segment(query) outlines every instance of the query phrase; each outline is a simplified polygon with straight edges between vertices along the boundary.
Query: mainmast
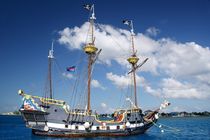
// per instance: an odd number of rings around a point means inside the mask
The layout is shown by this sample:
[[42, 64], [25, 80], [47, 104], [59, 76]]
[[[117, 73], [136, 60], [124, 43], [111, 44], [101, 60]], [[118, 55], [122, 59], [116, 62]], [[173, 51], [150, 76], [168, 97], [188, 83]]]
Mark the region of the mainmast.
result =
[[84, 5], [85, 10], [86, 9], [90, 12], [91, 16], [89, 18], [89, 22], [90, 26], [89, 28], [88, 37], [90, 37], [87, 42], [84, 48], [83, 47], [84, 52], [88, 55], [88, 81], [87, 94], [88, 98], [87, 103], [87, 113], [90, 114], [91, 112], [90, 102], [91, 86], [90, 88], [91, 84], [91, 80], [92, 66], [95, 61], [96, 57], [100, 52], [99, 50], [97, 53], [98, 48], [95, 47], [95, 43], [94, 30], [94, 20], [96, 20], [95, 14], [94, 11], [94, 5]]
[[136, 86], [136, 71], [135, 67], [137, 66], [137, 63], [139, 59], [136, 55], [136, 52], [134, 44], [134, 37], [135, 35], [133, 25], [133, 21], [131, 20], [128, 20], [124, 21], [124, 24], [126, 24], [130, 26], [131, 30], [130, 29], [131, 37], [131, 43], [132, 51], [131, 55], [127, 60], [132, 66], [133, 73], [132, 71], [133, 76], [134, 92], [134, 97], [135, 105], [136, 109], [138, 107], [137, 100], [137, 96], [136, 91], [137, 93]]
[[52, 61], [54, 58], [53, 51], [54, 53], [53, 46], [53, 41], [52, 43], [51, 50], [49, 50], [48, 61], [48, 76], [49, 84], [50, 98], [51, 100], [53, 98], [52, 91]]
[[128, 73], [128, 74], [132, 73], [133, 78], [134, 92], [134, 96], [135, 108], [138, 108], [137, 97], [136, 81], [136, 70], [142, 66], [148, 59], [147, 57], [143, 62], [138, 65], [137, 64], [139, 60], [140, 59], [136, 56], [137, 50], [135, 50], [134, 39], [135, 34], [134, 32], [133, 21], [131, 20], [123, 20], [123, 23], [129, 26], [130, 27], [131, 39], [131, 49], [132, 47], [131, 55], [127, 60], [131, 65], [132, 66], [132, 70], [129, 72]]

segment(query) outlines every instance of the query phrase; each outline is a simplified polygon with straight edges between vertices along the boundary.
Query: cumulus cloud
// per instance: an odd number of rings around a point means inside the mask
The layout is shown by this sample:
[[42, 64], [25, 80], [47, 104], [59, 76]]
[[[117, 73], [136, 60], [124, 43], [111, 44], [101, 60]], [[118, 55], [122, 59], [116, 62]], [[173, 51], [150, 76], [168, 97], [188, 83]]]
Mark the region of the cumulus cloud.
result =
[[159, 62], [159, 68], [171, 76], [181, 77], [184, 76], [193, 76], [202, 74], [206, 73], [210, 73], [210, 52], [209, 48], [205, 48], [193, 42], [182, 43], [178, 43], [170, 39], [162, 39], [158, 42], [162, 45], [157, 53], [157, 58]]
[[162, 90], [163, 96], [165, 96], [167, 98], [196, 98], [200, 99], [201, 98], [205, 98], [206, 94], [201, 94], [202, 92], [197, 89], [192, 85], [188, 83], [181, 83], [181, 82], [176, 80], [172, 78], [166, 78], [162, 80]]
[[63, 77], [64, 77], [68, 79], [72, 79], [73, 77], [73, 75], [69, 73], [64, 72], [62, 73]]
[[101, 107], [106, 108], [108, 106], [104, 103], [101, 103]]
[[101, 107], [100, 112], [107, 113], [113, 113], [114, 111], [114, 109], [108, 106], [106, 103], [102, 102], [101, 105]]
[[[208, 47], [204, 47], [194, 42], [187, 42], [181, 43], [173, 40], [169, 38], [162, 38], [157, 40], [150, 38], [151, 35], [156, 36], [159, 31], [155, 28], [149, 28], [146, 34], [136, 33], [135, 40], [135, 47], [138, 55], [141, 61], [148, 57], [149, 61], [141, 68], [141, 71], [148, 72], [154, 76], [158, 76], [163, 79], [158, 81], [156, 86], [155, 84], [156, 89], [151, 87], [147, 81], [146, 83], [144, 78], [137, 75], [137, 83], [139, 78], [140, 82], [143, 82], [145, 91], [155, 96], [165, 96], [169, 98], [195, 98], [202, 99], [210, 96], [209, 94], [210, 88], [209, 75], [210, 77], [210, 50]], [[110, 25], [99, 24], [95, 31], [96, 41], [95, 43], [97, 47], [102, 49], [102, 52], [99, 57], [100, 60], [109, 65], [112, 65], [112, 61], [116, 62], [127, 69], [129, 65], [126, 59], [129, 55], [131, 50], [130, 37], [129, 31], [122, 29], [116, 28]], [[84, 23], [81, 27], [66, 28], [60, 32], [59, 43], [66, 45], [70, 49], [83, 49], [87, 35], [87, 32], [89, 27], [88, 23]], [[118, 75], [111, 73], [107, 73], [106, 76], [113, 84], [119, 87], [133, 83], [127, 79], [131, 79], [126, 75]]]
[[173, 78], [163, 78], [160, 83], [160, 84], [159, 88], [155, 89], [153, 89], [149, 86], [144, 86], [145, 91], [153, 95], [154, 96], [165, 98], [177, 98], [194, 99], [205, 99], [209, 97], [210, 97], [210, 93], [208, 92], [210, 88], [204, 85], [198, 84], [194, 84], [186, 82], [182, 82], [177, 80]]
[[92, 79], [91, 82], [92, 87], [97, 88], [99, 88], [105, 90], [105, 87], [102, 86], [98, 81], [99, 80]]
[[[107, 73], [106, 76], [108, 80], [109, 78], [110, 82], [111, 80], [113, 84], [120, 88], [127, 88], [128, 85], [133, 85], [132, 78], [131, 79], [130, 75], [118, 75], [111, 73]], [[145, 80], [144, 78], [137, 75], [136, 76], [136, 82], [137, 86], [144, 85], [145, 85]]]
[[160, 32], [160, 30], [155, 27], [151, 27], [146, 30], [146, 35], [150, 36], [154, 36], [154, 37], [158, 35]]
[[[102, 49], [102, 53], [99, 56], [99, 60], [109, 65], [113, 64], [112, 63], [111, 61], [115, 61], [119, 64], [123, 66], [128, 67], [129, 65], [126, 59], [129, 57], [129, 53], [131, 50], [130, 38], [130, 34], [129, 31], [113, 27], [114, 26], [99, 24], [99, 28], [96, 29], [95, 33], [96, 39], [96, 43], [95, 41], [96, 47], [97, 47]], [[142, 66], [142, 71], [149, 71], [153, 73], [157, 73], [157, 66], [158, 62], [156, 60], [152, 55], [158, 47], [156, 46], [159, 45], [159, 44], [148, 37], [143, 35], [144, 34], [139, 34], [135, 35], [136, 49], [140, 57], [140, 61], [143, 61], [146, 57], [151, 56], [149, 61], [148, 64], [143, 67]], [[88, 23], [84, 23], [81, 27], [68, 28], [68, 27], [63, 30], [59, 32], [61, 36], [58, 40], [60, 44], [63, 44], [67, 46], [70, 50], [75, 49], [82, 49], [84, 46], [87, 35], [87, 33], [89, 25]]]
[[69, 49], [81, 49], [81, 45], [86, 42], [85, 41], [84, 36], [86, 36], [88, 28], [88, 23], [86, 23], [80, 27], [81, 28], [77, 27], [76, 27], [72, 29], [68, 28], [68, 27], [66, 28], [62, 31], [60, 31], [61, 38], [60, 36], [59, 41], [60, 43], [65, 45], [68, 46]]

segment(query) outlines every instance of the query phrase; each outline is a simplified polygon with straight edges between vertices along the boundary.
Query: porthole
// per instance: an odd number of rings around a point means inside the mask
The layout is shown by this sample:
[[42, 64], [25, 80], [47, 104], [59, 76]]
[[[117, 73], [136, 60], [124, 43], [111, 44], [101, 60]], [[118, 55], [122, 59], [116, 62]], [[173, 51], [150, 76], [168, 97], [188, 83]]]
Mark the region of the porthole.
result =
[[120, 129], [120, 126], [117, 126], [117, 129]]

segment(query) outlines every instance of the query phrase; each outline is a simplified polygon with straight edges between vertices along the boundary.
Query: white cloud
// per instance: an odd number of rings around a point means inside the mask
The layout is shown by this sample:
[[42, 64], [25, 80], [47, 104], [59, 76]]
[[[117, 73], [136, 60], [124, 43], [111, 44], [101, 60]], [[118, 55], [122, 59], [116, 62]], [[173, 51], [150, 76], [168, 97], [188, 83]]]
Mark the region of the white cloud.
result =
[[194, 84], [186, 82], [184, 83], [177, 80], [173, 78], [163, 78], [160, 83], [161, 83], [158, 89], [152, 89], [151, 87], [147, 86], [146, 86], [145, 90], [149, 93], [155, 96], [165, 98], [177, 98], [194, 99], [204, 99], [210, 97], [209, 89], [210, 88], [203, 85], [198, 84]]
[[[111, 80], [113, 84], [120, 88], [127, 88], [127, 86], [132, 85], [133, 85], [133, 84], [132, 80], [131, 75], [118, 75], [111, 73], [107, 73], [106, 76], [108, 80], [109, 78], [110, 82]], [[136, 75], [136, 82], [137, 86], [144, 85], [145, 85], [145, 79], [142, 77], [138, 77], [140, 76]]]
[[[170, 39], [163, 38], [159, 40], [155, 40], [151, 38], [140, 33], [135, 36], [135, 46], [140, 57], [140, 61], [147, 57], [151, 59], [140, 69], [143, 71], [147, 71], [157, 75], [158, 71], [165, 73], [170, 76], [189, 76], [201, 74], [206, 73], [210, 73], [210, 52], [209, 48], [205, 48], [193, 42], [179, 43]], [[128, 67], [128, 63], [126, 59], [129, 55], [131, 49], [129, 40], [130, 36], [128, 31], [110, 26], [111, 25], [105, 25], [99, 24], [100, 28], [95, 30], [96, 40], [96, 45], [98, 48], [102, 48], [102, 52], [99, 57], [100, 60], [110, 65], [112, 60], [117, 62], [121, 65]], [[81, 27], [67, 28], [60, 32], [61, 38], [60, 36], [59, 42], [68, 46], [69, 49], [82, 49], [86, 39], [88, 27], [88, 23], [84, 23]]]
[[177, 106], [173, 106], [175, 107], [170, 108], [170, 111], [167, 109], [164, 110], [165, 112], [182, 112], [190, 109], [186, 109], [188, 108], [181, 106], [183, 107]]
[[[129, 57], [129, 53], [131, 50], [130, 43], [129, 38], [130, 40], [130, 33], [126, 30], [112, 27], [114, 26], [99, 24], [99, 28], [95, 30], [96, 42], [95, 41], [96, 47], [97, 47], [102, 49], [102, 53], [99, 56], [99, 60], [109, 65], [111, 65], [111, 61], [115, 61], [119, 64], [126, 67], [129, 65], [126, 59]], [[152, 56], [153, 52], [157, 49], [157, 45], [159, 45], [157, 42], [142, 34], [137, 34], [136, 38], [135, 36], [136, 42], [136, 48], [138, 53], [141, 54], [140, 61], [143, 61], [144, 58], [149, 57], [150, 57], [150, 61], [147, 63], [149, 64], [142, 67], [142, 71], [149, 71], [153, 73], [157, 73], [157, 63], [156, 59]], [[82, 49], [86, 39], [87, 35], [88, 27], [88, 23], [84, 23], [79, 29], [79, 27], [75, 27], [71, 29], [70, 28], [66, 28], [62, 31], [59, 32], [61, 36], [59, 39], [60, 43], [65, 45], [70, 49]]]
[[104, 90], [105, 90], [105, 86], [104, 88], [97, 80], [93, 79], [92, 78], [91, 83], [92, 87], [96, 88], [100, 88]]
[[205, 95], [201, 94], [197, 89], [190, 84], [188, 83], [182, 83], [172, 78], [166, 78], [168, 79], [163, 79], [162, 84], [162, 90], [163, 96], [165, 96], [167, 98], [199, 98], [197, 99], [201, 98], [205, 98]]
[[104, 108], [108, 107], [107, 106], [105, 103], [101, 103], [101, 107]]
[[210, 86], [210, 82], [209, 77], [210, 79], [210, 73], [205, 74], [207, 73], [202, 74], [198, 75], [197, 75], [194, 77], [202, 83], [206, 85]]
[[[141, 66], [141, 71], [149, 72], [154, 75], [163, 78], [158, 82], [161, 83], [154, 86], [158, 87], [155, 89], [150, 86], [145, 81], [143, 77], [136, 77], [142, 80], [144, 89], [149, 93], [155, 96], [165, 96], [169, 98], [194, 98], [201, 99], [209, 97], [210, 85], [209, 79], [210, 73], [210, 48], [202, 46], [193, 42], [180, 43], [169, 38], [162, 38], [158, 40], [153, 39], [148, 36], [141, 33], [136, 33], [135, 40], [135, 47], [137, 50], [137, 55], [141, 57], [139, 62], [143, 60], [147, 57], [149, 58], [148, 62], [142, 67]], [[96, 46], [102, 49], [102, 52], [99, 57], [100, 60], [109, 65], [114, 61], [125, 68], [130, 67], [126, 59], [129, 55], [130, 49], [130, 35], [128, 31], [121, 29], [108, 25], [99, 24], [99, 28], [97, 28], [95, 32], [96, 40]], [[67, 28], [60, 32], [61, 38], [60, 36], [59, 42], [66, 45], [70, 49], [79, 49], [81, 50], [85, 42], [87, 35], [88, 27], [88, 23], [84, 23], [81, 27]], [[119, 87], [124, 87], [131, 83], [130, 79], [128, 75], [118, 75], [111, 73], [106, 74], [107, 79], [111, 80], [113, 84]], [[154, 28], [150, 28], [147, 32], [151, 35], [157, 35], [158, 31]]]
[[160, 30], [155, 27], [151, 27], [146, 30], [146, 35], [151, 36], [157, 36], [160, 32]]
[[114, 109], [108, 106], [106, 103], [102, 102], [101, 105], [101, 107], [100, 112], [103, 113], [113, 113], [114, 111]]
[[162, 39], [158, 42], [162, 45], [161, 46], [156, 56], [159, 62], [159, 68], [171, 76], [181, 77], [184, 76], [192, 76], [199, 75], [205, 73], [210, 73], [210, 52], [209, 48], [205, 48], [193, 42], [184, 43], [178, 43], [169, 39]]
[[80, 28], [78, 27], [76, 27], [72, 29], [68, 28], [68, 27], [64, 29], [65, 30], [59, 32], [61, 36], [59, 39], [59, 42], [62, 44], [67, 45], [69, 49], [81, 49], [81, 44], [85, 42], [84, 36], [86, 36], [88, 28], [88, 23], [83, 24]]
[[[107, 73], [106, 76], [108, 80], [112, 81], [113, 84], [119, 88], [124, 89], [126, 89], [128, 86], [133, 85], [133, 81], [132, 80], [131, 75], [119, 75], [111, 73]], [[150, 94], [154, 96], [160, 97], [164, 97], [163, 93], [162, 95], [161, 93], [162, 93], [160, 89], [153, 89], [149, 84], [144, 78], [145, 77], [143, 77], [136, 75], [136, 85], [138, 86], [142, 86], [145, 91]]]
[[66, 78], [71, 79], [73, 78], [73, 75], [69, 73], [64, 72], [64, 73], [61, 74]]

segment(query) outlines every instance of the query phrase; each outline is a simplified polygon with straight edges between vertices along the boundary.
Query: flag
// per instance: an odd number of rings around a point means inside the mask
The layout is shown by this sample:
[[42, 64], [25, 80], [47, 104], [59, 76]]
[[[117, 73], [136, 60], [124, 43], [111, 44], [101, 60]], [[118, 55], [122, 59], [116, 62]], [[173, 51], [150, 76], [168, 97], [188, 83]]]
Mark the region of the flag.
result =
[[132, 21], [130, 20], [123, 20], [123, 24], [130, 26], [131, 26]]
[[70, 72], [74, 72], [76, 68], [76, 66], [70, 66], [72, 67], [67, 67], [66, 70]]
[[84, 5], [83, 5], [85, 9], [89, 10], [90, 11], [92, 7], [92, 5], [86, 4]]

